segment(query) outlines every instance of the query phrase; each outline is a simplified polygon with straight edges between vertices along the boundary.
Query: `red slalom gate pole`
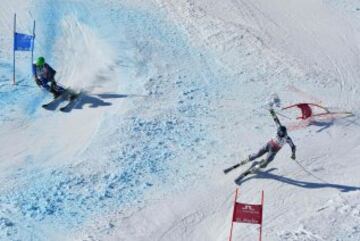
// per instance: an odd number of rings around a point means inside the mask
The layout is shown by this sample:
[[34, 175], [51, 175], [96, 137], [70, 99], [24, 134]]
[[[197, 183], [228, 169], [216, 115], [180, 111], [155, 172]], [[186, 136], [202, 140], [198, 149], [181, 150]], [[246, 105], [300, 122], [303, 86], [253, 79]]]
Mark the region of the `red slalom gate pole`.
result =
[[233, 223], [235, 212], [235, 206], [238, 194], [238, 188], [236, 188], [235, 198], [233, 208], [233, 213], [231, 223], [230, 233], [229, 237], [229, 241], [232, 241], [232, 235], [233, 227]]
[[264, 205], [264, 192], [262, 189], [261, 204], [261, 208], [262, 206], [261, 211], [261, 217], [260, 232], [259, 241], [262, 241], [262, 228], [263, 222], [262, 224], [263, 220], [263, 215], [264, 207], [263, 209]]

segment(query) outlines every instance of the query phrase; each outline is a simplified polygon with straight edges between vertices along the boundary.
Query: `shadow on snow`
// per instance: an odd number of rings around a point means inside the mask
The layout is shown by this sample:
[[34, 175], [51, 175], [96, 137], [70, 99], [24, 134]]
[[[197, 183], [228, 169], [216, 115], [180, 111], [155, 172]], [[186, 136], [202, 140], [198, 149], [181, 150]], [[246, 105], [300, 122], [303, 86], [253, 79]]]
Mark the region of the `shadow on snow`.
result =
[[112, 99], [126, 98], [137, 97], [145, 97], [147, 96], [137, 95], [118, 94], [112, 93], [105, 93], [101, 94], [91, 95], [85, 93], [84, 92], [76, 105], [73, 109], [83, 109], [86, 105], [90, 108], [94, 108], [108, 106], [112, 105], [112, 103], [105, 100]]
[[259, 179], [273, 179], [281, 182], [299, 187], [311, 189], [326, 188], [333, 188], [338, 189], [342, 192], [348, 192], [353, 191], [360, 190], [360, 187], [343, 185], [339, 184], [335, 184], [323, 182], [322, 183], [310, 182], [303, 181], [297, 180], [283, 176], [278, 175], [270, 173], [273, 171], [278, 169], [276, 168], [272, 168], [268, 170], [263, 172], [260, 171], [253, 175], [237, 183], [239, 185], [244, 182], [254, 178]]

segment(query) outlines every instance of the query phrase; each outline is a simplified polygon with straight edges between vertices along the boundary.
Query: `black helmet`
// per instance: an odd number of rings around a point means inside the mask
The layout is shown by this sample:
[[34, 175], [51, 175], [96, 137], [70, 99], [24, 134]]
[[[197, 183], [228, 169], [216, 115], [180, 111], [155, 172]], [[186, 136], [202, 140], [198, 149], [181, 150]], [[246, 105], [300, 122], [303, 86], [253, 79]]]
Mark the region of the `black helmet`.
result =
[[277, 130], [277, 135], [280, 137], [285, 137], [287, 134], [287, 130], [285, 126], [279, 126]]

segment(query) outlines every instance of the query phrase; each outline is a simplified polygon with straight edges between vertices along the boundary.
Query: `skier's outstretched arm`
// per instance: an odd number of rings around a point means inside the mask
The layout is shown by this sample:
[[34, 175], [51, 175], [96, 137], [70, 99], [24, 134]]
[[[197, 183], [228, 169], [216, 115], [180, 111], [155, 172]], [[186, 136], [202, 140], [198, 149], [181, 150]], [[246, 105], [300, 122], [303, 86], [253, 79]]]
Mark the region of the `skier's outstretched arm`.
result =
[[288, 136], [287, 135], [286, 141], [289, 145], [291, 147], [292, 153], [291, 158], [295, 160], [296, 156], [296, 147], [293, 142], [291, 138]]
[[272, 116], [275, 123], [278, 128], [279, 126], [280, 128], [281, 124], [277, 116], [276, 115], [274, 110], [272, 109], [270, 109], [270, 113]]

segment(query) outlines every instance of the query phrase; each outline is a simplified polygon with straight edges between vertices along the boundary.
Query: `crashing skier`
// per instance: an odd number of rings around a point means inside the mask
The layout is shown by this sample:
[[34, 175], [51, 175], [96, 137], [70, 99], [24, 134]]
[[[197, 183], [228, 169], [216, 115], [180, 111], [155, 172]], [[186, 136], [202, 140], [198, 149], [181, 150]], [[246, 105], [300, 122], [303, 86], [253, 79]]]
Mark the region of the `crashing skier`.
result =
[[276, 155], [286, 142], [291, 147], [292, 153], [291, 158], [295, 160], [296, 156], [296, 147], [293, 142], [291, 138], [288, 136], [286, 127], [281, 124], [273, 109], [270, 109], [270, 112], [277, 127], [277, 132], [275, 137], [268, 142], [256, 153], [252, 154], [245, 160], [231, 167], [224, 170], [225, 174], [234, 169], [238, 167], [256, 159], [262, 156], [267, 153], [266, 158], [262, 160], [258, 163], [254, 165], [242, 174], [238, 179], [255, 172], [261, 168], [265, 168], [275, 157]]

